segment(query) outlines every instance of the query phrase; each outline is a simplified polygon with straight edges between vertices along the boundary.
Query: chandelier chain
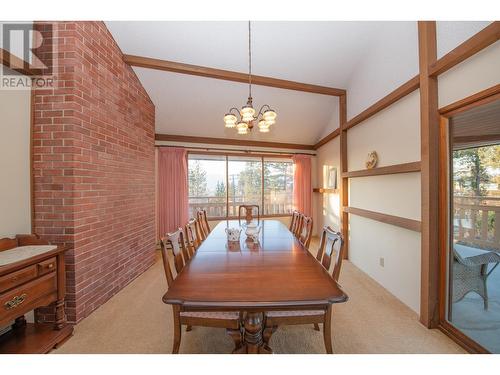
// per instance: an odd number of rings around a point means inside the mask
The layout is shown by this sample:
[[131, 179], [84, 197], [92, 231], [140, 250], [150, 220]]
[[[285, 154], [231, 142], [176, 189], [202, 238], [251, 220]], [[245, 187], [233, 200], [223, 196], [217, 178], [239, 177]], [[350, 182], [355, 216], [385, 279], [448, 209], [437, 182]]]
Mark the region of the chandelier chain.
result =
[[252, 78], [251, 63], [251, 21], [248, 21], [248, 36], [249, 54], [249, 97], [251, 97], [252, 96], [251, 91]]
[[269, 132], [272, 125], [275, 124], [276, 112], [267, 104], [262, 105], [258, 113], [253, 106], [252, 89], [252, 58], [251, 23], [251, 19], [248, 22], [248, 73], [249, 95], [247, 103], [239, 110], [235, 107], [232, 107], [224, 117], [225, 128], [236, 128], [239, 134], [248, 134], [253, 129], [255, 120], [258, 122], [259, 131], [263, 133]]

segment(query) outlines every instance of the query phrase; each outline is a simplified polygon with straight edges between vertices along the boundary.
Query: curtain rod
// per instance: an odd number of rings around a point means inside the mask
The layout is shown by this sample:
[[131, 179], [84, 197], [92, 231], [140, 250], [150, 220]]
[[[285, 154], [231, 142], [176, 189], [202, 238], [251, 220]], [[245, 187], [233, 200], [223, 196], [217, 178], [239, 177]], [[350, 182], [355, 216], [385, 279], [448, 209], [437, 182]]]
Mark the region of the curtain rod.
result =
[[219, 148], [203, 147], [188, 147], [172, 145], [155, 145], [155, 147], [180, 147], [184, 148], [188, 150], [195, 150], [214, 151], [233, 152], [237, 152], [245, 154], [253, 154], [251, 153], [261, 154], [265, 153], [266, 154], [293, 155], [305, 155], [316, 156], [316, 153], [296, 152], [288, 152], [268, 151], [252, 150], [230, 149]]

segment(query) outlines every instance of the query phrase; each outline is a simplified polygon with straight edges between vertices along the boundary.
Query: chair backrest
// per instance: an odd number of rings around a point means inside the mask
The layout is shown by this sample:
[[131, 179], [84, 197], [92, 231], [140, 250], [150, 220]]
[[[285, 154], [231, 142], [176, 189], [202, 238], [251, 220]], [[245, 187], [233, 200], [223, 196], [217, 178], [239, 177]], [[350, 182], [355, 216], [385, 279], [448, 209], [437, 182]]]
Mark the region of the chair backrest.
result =
[[197, 220], [192, 218], [188, 222], [185, 226], [185, 236], [187, 245], [190, 255], [194, 255], [194, 254], [199, 247], [202, 241], [201, 240], [200, 228], [199, 224]]
[[300, 217], [300, 213], [296, 210], [295, 209], [292, 213], [292, 215], [289, 230], [293, 233], [295, 234], [297, 230], [297, 228], [296, 228], [299, 222]]
[[199, 209], [197, 212], [197, 218], [200, 228], [200, 229], [202, 240], [205, 240], [208, 235], [211, 231], [209, 226], [207, 217], [207, 213], [205, 209]]
[[173, 253], [174, 260], [174, 264], [177, 275], [181, 272], [187, 262], [189, 258], [189, 255], [185, 245], [184, 234], [182, 228], [180, 228], [176, 231], [171, 233], [167, 233], [164, 237], [160, 239], [161, 249], [163, 264], [168, 286], [170, 287], [174, 279], [173, 275], [168, 258], [167, 248], [171, 248]]
[[238, 209], [238, 217], [239, 221], [241, 221], [242, 215], [242, 211], [244, 211], [245, 217], [244, 217], [247, 222], [251, 222], [254, 217], [254, 212], [256, 209], [257, 213], [257, 220], [260, 221], [260, 207], [257, 205], [240, 205]]
[[298, 233], [298, 239], [301, 244], [306, 248], [308, 248], [311, 240], [312, 235], [313, 223], [313, 218], [302, 215], [300, 225], [300, 229]]
[[[335, 259], [332, 274], [332, 278], [336, 281], [338, 281], [340, 273], [342, 261], [344, 257], [344, 241], [341, 234], [328, 226], [323, 227], [320, 245], [316, 258], [327, 271], [329, 271], [333, 259]], [[336, 252], [335, 256], [332, 252]]]

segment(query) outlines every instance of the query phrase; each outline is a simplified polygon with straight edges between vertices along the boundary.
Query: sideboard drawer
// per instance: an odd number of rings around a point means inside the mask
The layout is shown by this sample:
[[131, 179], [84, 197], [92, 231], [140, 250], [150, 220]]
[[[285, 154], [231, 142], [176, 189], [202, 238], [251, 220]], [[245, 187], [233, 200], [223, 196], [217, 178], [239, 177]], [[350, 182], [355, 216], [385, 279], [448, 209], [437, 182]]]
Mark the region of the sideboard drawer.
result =
[[41, 262], [37, 264], [38, 268], [38, 275], [40, 276], [56, 270], [56, 266], [57, 262], [55, 257], [54, 257], [47, 260]]
[[17, 288], [4, 293], [0, 294], [0, 301], [1, 321], [8, 321], [26, 313], [31, 310], [38, 307], [47, 305], [53, 302], [57, 299], [57, 282], [56, 273], [51, 273], [44, 276], [40, 277]]
[[13, 288], [20, 285], [33, 279], [37, 276], [37, 268], [36, 264], [31, 266], [27, 267], [4, 276], [0, 277], [0, 293]]

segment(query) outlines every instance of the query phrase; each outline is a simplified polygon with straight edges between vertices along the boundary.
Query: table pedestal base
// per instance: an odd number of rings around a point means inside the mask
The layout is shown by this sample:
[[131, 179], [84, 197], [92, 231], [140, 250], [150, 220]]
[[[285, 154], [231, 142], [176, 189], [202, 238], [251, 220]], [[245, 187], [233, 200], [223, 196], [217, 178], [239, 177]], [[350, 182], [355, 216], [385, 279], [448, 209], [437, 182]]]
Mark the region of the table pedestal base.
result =
[[272, 354], [273, 352], [271, 348], [266, 344], [264, 343], [263, 336], [263, 312], [247, 312], [244, 322], [243, 345], [239, 348], [234, 351], [235, 354]]

